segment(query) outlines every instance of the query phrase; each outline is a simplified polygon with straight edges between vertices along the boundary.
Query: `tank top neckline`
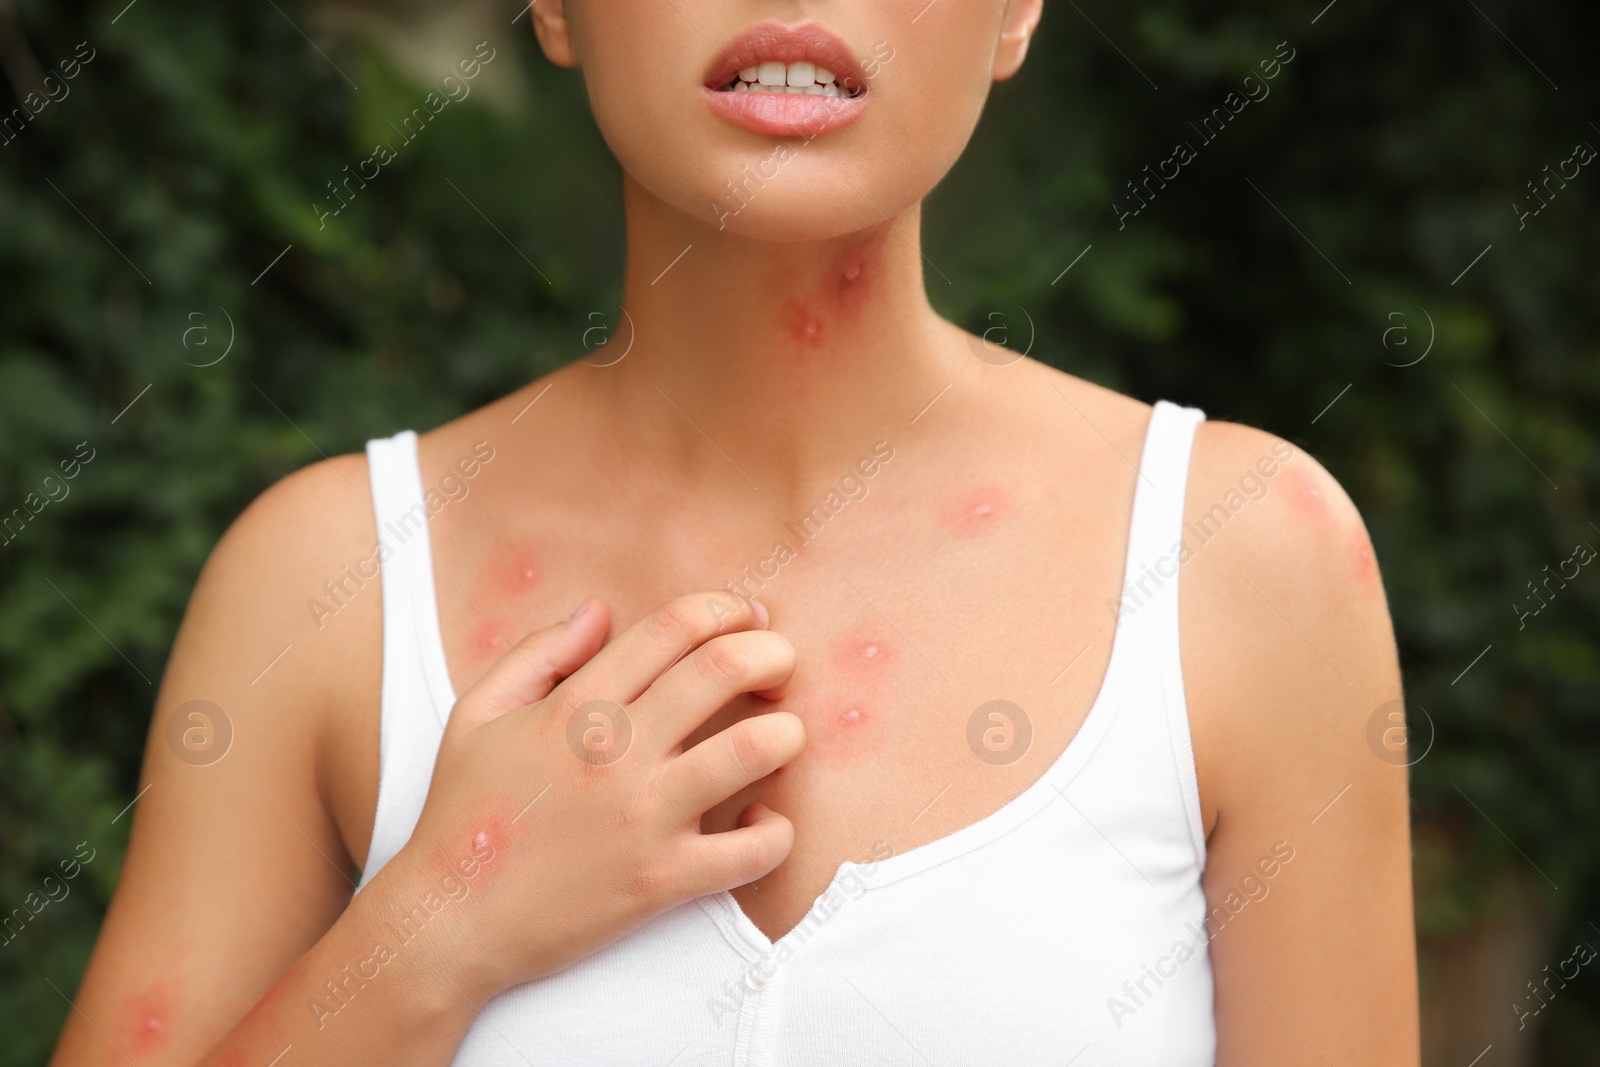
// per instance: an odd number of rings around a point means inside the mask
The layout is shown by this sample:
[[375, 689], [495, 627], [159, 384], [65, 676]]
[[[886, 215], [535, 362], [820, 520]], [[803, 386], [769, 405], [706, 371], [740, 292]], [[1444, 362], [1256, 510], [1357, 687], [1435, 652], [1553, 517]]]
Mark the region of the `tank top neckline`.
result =
[[[998, 840], [1037, 815], [1058, 799], [1072, 805], [1064, 790], [1087, 764], [1113, 723], [1122, 700], [1136, 633], [1120, 625], [1114, 629], [1108, 662], [1089, 711], [1063, 750], [1024, 791], [991, 813], [948, 834], [871, 864], [845, 860], [813, 903], [807, 915], [848, 875], [872, 868], [865, 880], [874, 888], [898, 881], [978, 850]], [[1163, 400], [1152, 406], [1136, 476], [1134, 503], [1131, 513], [1120, 589], [1125, 587], [1136, 564], [1153, 548], [1147, 535], [1155, 534], [1157, 515], [1151, 514], [1161, 487], [1150, 478], [1157, 466], [1165, 421], [1185, 410]], [[733, 946], [753, 962], [789, 945], [804, 929], [804, 920], [772, 941], [746, 913], [730, 892], [725, 891], [699, 898], [699, 902]]]
[[[849, 874], [871, 869], [864, 879], [872, 888], [899, 881], [987, 846], [1029, 821], [1058, 799], [1072, 805], [1065, 788], [1088, 763], [1115, 720], [1145, 626], [1118, 621], [1106, 669], [1088, 713], [1061, 753], [1021, 793], [989, 814], [950, 833], [874, 863], [842, 862], [818, 898], [818, 903]], [[1129, 521], [1120, 589], [1126, 589], [1136, 567], [1159, 554], [1161, 529], [1178, 525], [1160, 513], [1173, 493], [1162, 481], [1175, 476], [1177, 505], [1181, 510], [1188, 469], [1160, 470], [1175, 449], [1186, 462], [1190, 450], [1187, 435], [1204, 416], [1200, 411], [1161, 400], [1152, 405], [1136, 470], [1134, 498]], [[449, 673], [436, 595], [431, 543], [425, 523], [416, 533], [419, 551], [401, 554], [407, 559], [420, 664], [428, 682], [433, 709], [441, 730], [457, 698]], [[802, 929], [803, 922], [772, 941], [745, 913], [732, 894], [723, 890], [696, 900], [731, 945], [752, 962], [782, 947]], [[395, 474], [405, 480], [393, 490], [417, 500], [423, 497], [416, 434], [408, 429], [392, 438], [399, 445]], [[1204, 841], [1197, 836], [1197, 848], [1203, 861]], [[1175, 596], [1169, 613], [1176, 620]]]

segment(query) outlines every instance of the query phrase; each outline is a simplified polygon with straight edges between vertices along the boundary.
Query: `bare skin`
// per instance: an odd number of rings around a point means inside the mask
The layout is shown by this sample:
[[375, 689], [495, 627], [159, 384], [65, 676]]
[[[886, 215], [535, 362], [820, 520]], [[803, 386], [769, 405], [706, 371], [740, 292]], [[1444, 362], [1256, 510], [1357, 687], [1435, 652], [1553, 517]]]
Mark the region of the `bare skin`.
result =
[[[578, 363], [421, 438], [422, 484], [435, 487], [484, 441], [494, 454], [429, 525], [449, 675], [460, 700], [414, 840], [352, 903], [351, 884], [366, 858], [377, 795], [382, 589], [370, 580], [332, 616], [306, 607], [376, 540], [364, 456], [336, 457], [275, 485], [234, 525], [205, 568], [158, 698], [127, 866], [54, 1063], [263, 1064], [291, 1043], [297, 1063], [445, 1064], [483, 1001], [513, 984], [551, 973], [675, 903], [725, 886], [769, 939], [795, 926], [843, 863], [884, 844], [901, 854], [979, 820], [1021, 794], [1070, 743], [1097, 693], [1109, 658], [1147, 406], [1028, 360], [1002, 367], [974, 358], [972, 338], [936, 317], [923, 292], [917, 176], [860, 190], [890, 215], [832, 205], [839, 232], [777, 243], [762, 229], [799, 225], [782, 189], [751, 208], [747, 232], [715, 230], [640, 162], [625, 181], [629, 239], [625, 300], [637, 332], [626, 359], [607, 368]], [[1181, 569], [1182, 656], [1208, 848], [1206, 895], [1217, 907], [1281, 840], [1296, 856], [1212, 943], [1220, 1064], [1417, 1063], [1418, 1048], [1405, 773], [1372, 757], [1364, 733], [1371, 710], [1401, 693], [1384, 591], [1359, 517], [1341, 488], [1311, 457], [1296, 449]], [[371, 926], [482, 846], [470, 899], [439, 937], [394, 963], [321, 1033], [303, 1005], [371, 944]], [[591, 99], [626, 168], [632, 155], [627, 120], [609, 115], [604, 70], [630, 33], [685, 36], [674, 17], [549, 3], [533, 9], [541, 44], [557, 63], [590, 58]], [[688, 742], [629, 754], [632, 787], [606, 792], [573, 759], [557, 726], [576, 697], [617, 694], [642, 701], [636, 721], [672, 721]], [[749, 607], [682, 642], [699, 652], [679, 664], [640, 638], [654, 608], [686, 595], [702, 606], [782, 542], [797, 550], [752, 592], [771, 613], [766, 626]], [[1185, 511], [1198, 524], [1283, 442], [1255, 429], [1208, 421], [1197, 432]], [[978, 74], [1004, 78], [1021, 63], [1038, 2], [965, 9], [899, 69], [948, 69], [962, 42], [985, 32], [995, 43]], [[209, 768], [180, 763], [163, 740], [171, 709], [198, 697], [225, 707], [237, 731], [230, 755]], [[965, 741], [971, 711], [997, 697], [1023, 707], [1035, 731], [1029, 754], [1005, 768], [975, 760]], [[868, 488], [805, 542], [790, 529], [877, 449]], [[569, 856], [578, 881], [507, 895], [494, 878]], [[588, 826], [623, 814], [642, 830], [611, 855], [587, 857]], [[646, 783], [676, 782], [682, 804], [640, 808]], [[743, 834], [725, 855], [692, 850], [702, 834]], [[510, 821], [543, 780], [564, 784], [518, 823]], [[491, 969], [481, 962], [510, 928], [520, 951]], [[577, 622], [512, 642], [564, 618], [591, 594], [600, 598]], [[570, 922], [554, 931], [533, 917], [558, 904]]]

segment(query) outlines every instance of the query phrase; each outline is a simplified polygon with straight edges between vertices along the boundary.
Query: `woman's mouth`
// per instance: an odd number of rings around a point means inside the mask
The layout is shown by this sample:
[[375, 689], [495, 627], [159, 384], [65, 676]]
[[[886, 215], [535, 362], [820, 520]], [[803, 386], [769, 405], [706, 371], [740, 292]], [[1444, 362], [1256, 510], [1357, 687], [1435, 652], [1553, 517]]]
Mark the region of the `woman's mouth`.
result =
[[703, 82], [708, 103], [721, 118], [757, 134], [810, 138], [854, 122], [862, 112], [868, 92], [865, 77], [850, 50], [839, 37], [815, 21], [792, 25], [769, 22], [753, 27], [720, 49]]

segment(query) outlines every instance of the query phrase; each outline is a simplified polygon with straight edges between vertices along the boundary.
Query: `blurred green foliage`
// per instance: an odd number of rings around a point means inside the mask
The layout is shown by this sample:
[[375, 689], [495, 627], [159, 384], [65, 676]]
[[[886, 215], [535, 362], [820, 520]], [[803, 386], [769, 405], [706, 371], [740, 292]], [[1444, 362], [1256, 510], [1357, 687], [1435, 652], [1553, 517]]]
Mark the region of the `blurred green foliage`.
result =
[[[1318, 456], [1351, 491], [1374, 535], [1400, 640], [1414, 727], [1423, 707], [1438, 736], [1414, 771], [1421, 935], [1444, 939], [1485, 914], [1494, 875], [1508, 871], [1532, 885], [1553, 921], [1552, 952], [1600, 918], [1600, 730], [1596, 716], [1600, 578], [1587, 567], [1522, 629], [1514, 607], [1581, 541], [1600, 547], [1600, 380], [1595, 168], [1586, 168], [1520, 229], [1514, 205], [1581, 140], [1600, 146], [1592, 55], [1600, 13], [1587, 6], [1394, 6], [1367, 0], [1237, 7], [1168, 0], [1121, 7], [1051, 3], [1024, 73], [997, 90], [968, 154], [930, 199], [924, 225], [935, 306], [977, 332], [1003, 325], [1009, 341], [1058, 366], [1148, 400], [1164, 396], [1282, 434]], [[403, 427], [432, 427], [580, 354], [592, 311], [615, 316], [622, 244], [618, 173], [588, 115], [580, 78], [545, 65], [525, 27], [495, 61], [519, 67], [528, 89], [514, 109], [455, 103], [323, 229], [312, 206], [424, 92], [370, 47], [348, 40], [321, 56], [290, 22], [312, 24], [301, 6], [61, 5], [25, 0], [5, 54], [14, 83], [22, 50], [48, 69], [87, 41], [95, 53], [69, 89], [0, 148], [0, 508], [7, 515], [87, 442], [95, 457], [0, 550], [0, 908], [17, 907], [84, 840], [97, 852], [82, 874], [0, 951], [0, 1066], [42, 1062], [66, 1013], [118, 871], [155, 687], [186, 599], [210, 546], [253, 495], [290, 470]], [[1540, 1063], [1593, 1062], [1600, 989], [1580, 979], [1541, 1021]], [[1295, 57], [1211, 144], [1191, 130], [1282, 43]], [[1122, 229], [1111, 203], [1185, 139], [1199, 153]]]

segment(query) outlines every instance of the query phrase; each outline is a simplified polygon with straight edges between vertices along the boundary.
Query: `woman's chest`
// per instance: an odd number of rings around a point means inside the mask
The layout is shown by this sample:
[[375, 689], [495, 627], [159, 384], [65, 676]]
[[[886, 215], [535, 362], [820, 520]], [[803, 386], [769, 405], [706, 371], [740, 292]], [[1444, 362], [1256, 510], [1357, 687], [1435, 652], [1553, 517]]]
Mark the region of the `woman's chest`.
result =
[[441, 540], [435, 563], [442, 643], [457, 693], [526, 632], [560, 618], [590, 592], [607, 599], [618, 631], [674, 596], [702, 588], [758, 598], [772, 611], [772, 628], [793, 643], [797, 666], [781, 700], [745, 696], [707, 714], [690, 746], [746, 716], [776, 710], [792, 712], [806, 725], [807, 748], [792, 764], [708, 810], [701, 821], [706, 832], [730, 829], [748, 804], [759, 801], [792, 820], [797, 834], [786, 863], [733, 895], [754, 924], [773, 939], [796, 925], [842, 863], [908, 851], [985, 818], [1018, 796], [1066, 749], [1092, 704], [1106, 670], [1116, 621], [1109, 610], [1121, 580], [1122, 533], [1113, 522], [1072, 523], [1048, 511], [1059, 502], [1000, 491], [967, 493], [918, 511], [904, 508], [882, 519], [863, 511], [734, 534], [713, 527], [653, 530], [648, 537], [618, 536], [628, 523], [597, 523], [588, 537], [565, 536], [558, 522], [479, 543]]

